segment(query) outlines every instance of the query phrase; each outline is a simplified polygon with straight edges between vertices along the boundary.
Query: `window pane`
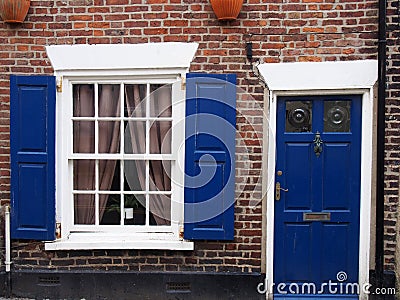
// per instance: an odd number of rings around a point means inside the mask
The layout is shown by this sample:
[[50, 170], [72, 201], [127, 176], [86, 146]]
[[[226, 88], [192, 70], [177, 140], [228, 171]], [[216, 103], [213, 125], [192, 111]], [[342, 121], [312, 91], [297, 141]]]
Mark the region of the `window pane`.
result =
[[125, 183], [125, 191], [145, 191], [146, 189], [146, 168], [145, 161], [136, 160], [132, 161], [130, 160], [126, 160], [128, 161], [124, 161], [124, 173], [126, 182]]
[[98, 90], [99, 106], [98, 111], [99, 117], [119, 117], [121, 108], [120, 107], [120, 85], [115, 85], [107, 84], [105, 85], [99, 85]]
[[171, 162], [169, 161], [152, 160], [150, 161], [149, 161], [150, 183], [150, 190], [153, 191], [170, 191], [171, 189]]
[[168, 121], [156, 121], [151, 124], [150, 133], [150, 154], [171, 154], [171, 146], [172, 126], [172, 122]]
[[99, 195], [100, 212], [99, 217], [100, 215], [100, 225], [120, 225], [121, 221], [121, 202], [120, 198], [121, 198], [120, 194], [116, 195], [117, 194], [114, 194], [110, 195]]
[[124, 152], [127, 154], [142, 154], [146, 152], [146, 140], [145, 136], [146, 130], [146, 122], [142, 121], [130, 121], [125, 123], [125, 130], [124, 134], [125, 140]]
[[120, 191], [120, 174], [119, 161], [115, 160], [99, 160], [99, 190], [104, 191]]
[[[172, 134], [172, 123], [171, 119], [172, 115], [172, 84], [99, 84], [73, 84], [73, 112], [72, 125], [74, 154], [96, 154], [96, 159], [86, 159], [82, 160], [72, 157], [73, 185], [72, 200], [74, 208], [74, 224], [99, 225], [138, 225], [171, 226], [171, 161], [146, 159], [140, 156], [131, 156], [127, 154], [171, 154]], [[124, 156], [124, 160], [119, 160], [119, 154]], [[111, 156], [106, 154], [118, 154]], [[96, 224], [96, 214], [98, 219]]]
[[91, 121], [73, 121], [73, 135], [74, 133], [73, 142], [73, 153], [94, 153], [95, 146], [94, 148], [95, 132], [94, 134], [95, 123]]
[[124, 196], [124, 224], [127, 225], [145, 225], [146, 219], [146, 211], [145, 206], [146, 208], [146, 203], [145, 196], [143, 195], [139, 195], [127, 194], [125, 195]]
[[146, 102], [145, 100], [147, 92], [146, 91], [146, 85], [138, 85], [125, 85], [125, 92], [124, 115], [126, 117], [146, 117]]
[[99, 143], [98, 147], [99, 153], [119, 153], [120, 137], [120, 121], [98, 121], [99, 131]]
[[151, 85], [150, 108], [150, 117], [172, 117], [172, 102], [171, 98], [172, 92], [172, 88], [170, 84], [168, 85]]
[[312, 105], [311, 101], [286, 101], [286, 132], [309, 132], [313, 129], [311, 127], [312, 121]]
[[78, 84], [73, 86], [73, 117], [94, 117], [94, 85], [88, 84]]
[[350, 113], [351, 101], [324, 101], [324, 132], [350, 132]]
[[73, 176], [74, 187], [73, 185], [74, 190], [95, 190], [95, 160], [75, 160], [73, 163], [73, 171], [74, 177]]
[[87, 224], [94, 225], [95, 223], [95, 197], [94, 195], [84, 194], [77, 194], [75, 195], [74, 196], [74, 224]]
[[152, 217], [151, 219], [150, 217], [150, 225], [154, 225], [163, 226], [171, 225], [171, 200], [169, 195], [149, 195], [149, 209], [151, 213]]

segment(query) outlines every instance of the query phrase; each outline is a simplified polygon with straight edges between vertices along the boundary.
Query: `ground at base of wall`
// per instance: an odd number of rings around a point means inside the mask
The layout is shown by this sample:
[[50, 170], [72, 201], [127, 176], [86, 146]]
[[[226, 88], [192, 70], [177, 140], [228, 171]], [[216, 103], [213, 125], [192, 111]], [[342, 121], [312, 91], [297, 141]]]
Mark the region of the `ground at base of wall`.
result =
[[264, 275], [256, 273], [243, 274], [237, 273], [212, 274], [191, 272], [183, 273], [152, 273], [134, 272], [130, 273], [118, 272], [54, 272], [18, 271], [11, 274], [11, 294], [8, 288], [8, 279], [5, 274], [1, 274], [0, 283], [3, 292], [2, 296], [12, 295], [16, 299], [95, 299], [116, 299], [120, 300], [127, 299], [169, 299], [180, 300], [205, 299], [209, 300], [240, 299], [265, 299], [265, 295], [258, 293], [257, 288], [258, 284], [264, 281]]

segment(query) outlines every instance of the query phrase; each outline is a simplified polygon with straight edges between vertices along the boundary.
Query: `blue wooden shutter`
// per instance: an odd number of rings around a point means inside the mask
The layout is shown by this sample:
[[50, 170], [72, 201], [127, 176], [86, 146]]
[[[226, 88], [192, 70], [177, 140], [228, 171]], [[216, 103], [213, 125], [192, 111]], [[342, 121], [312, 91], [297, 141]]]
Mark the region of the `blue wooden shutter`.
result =
[[211, 74], [191, 73], [187, 74], [186, 91], [185, 150], [185, 226], [184, 235], [186, 239], [219, 240], [233, 240], [234, 234], [234, 209], [235, 195], [234, 191], [235, 175], [236, 96], [236, 74]]
[[55, 99], [56, 95], [55, 86], [55, 78], [51, 76], [11, 76], [10, 83], [10, 126], [11, 162], [11, 237], [17, 239], [54, 240], [55, 236]]

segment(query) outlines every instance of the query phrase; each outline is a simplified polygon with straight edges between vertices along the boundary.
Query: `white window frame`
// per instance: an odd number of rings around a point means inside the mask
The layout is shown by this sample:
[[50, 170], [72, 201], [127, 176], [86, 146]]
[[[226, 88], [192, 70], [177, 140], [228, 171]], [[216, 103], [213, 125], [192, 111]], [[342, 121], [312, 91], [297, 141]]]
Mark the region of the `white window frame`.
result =
[[[56, 109], [56, 222], [61, 224], [61, 238], [45, 244], [45, 250], [100, 249], [150, 249], [193, 250], [194, 246], [193, 242], [183, 240], [180, 236], [183, 229], [184, 205], [183, 171], [184, 167], [184, 130], [185, 100], [184, 79], [194, 55], [198, 45], [193, 43], [161, 43], [157, 44], [121, 45], [79, 45], [47, 46], [47, 52], [54, 69], [58, 85]], [[172, 84], [172, 99], [173, 107], [172, 126], [177, 132], [172, 140], [171, 155], [160, 154], [160, 156], [171, 160], [171, 189], [172, 193], [171, 210], [171, 226], [157, 226], [73, 225], [72, 179], [72, 164], [68, 164], [72, 151], [72, 134], [70, 125], [72, 113], [72, 85], [83, 83], [114, 84], [122, 83], [129, 84]], [[89, 231], [79, 232], [86, 229]]]

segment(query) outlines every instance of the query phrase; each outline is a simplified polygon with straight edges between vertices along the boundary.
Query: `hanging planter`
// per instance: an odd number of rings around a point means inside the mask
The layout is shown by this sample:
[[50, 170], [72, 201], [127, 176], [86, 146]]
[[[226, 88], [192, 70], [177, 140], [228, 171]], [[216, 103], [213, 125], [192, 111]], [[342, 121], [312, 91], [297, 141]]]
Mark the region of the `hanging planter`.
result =
[[243, 3], [243, 0], [210, 0], [213, 9], [219, 21], [220, 20], [235, 20], [239, 14]]
[[11, 23], [22, 23], [24, 20], [26, 16], [30, 6], [30, 0], [0, 0], [0, 14], [4, 22]]

